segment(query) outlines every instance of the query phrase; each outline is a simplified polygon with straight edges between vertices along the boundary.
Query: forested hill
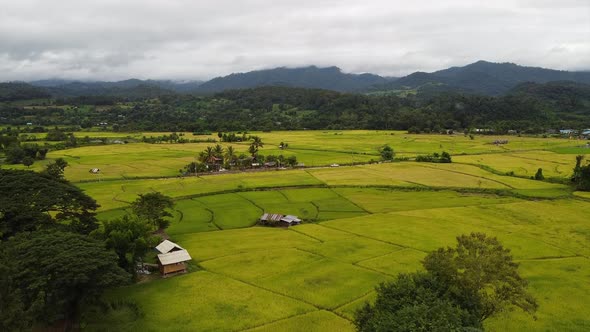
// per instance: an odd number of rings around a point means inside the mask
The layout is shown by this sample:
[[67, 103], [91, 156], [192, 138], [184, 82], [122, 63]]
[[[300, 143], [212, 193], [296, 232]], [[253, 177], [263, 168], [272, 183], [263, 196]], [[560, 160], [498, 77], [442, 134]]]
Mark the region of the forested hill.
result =
[[389, 95], [368, 95], [336, 92], [325, 90], [282, 87], [262, 87], [258, 88], [227, 91], [210, 96], [166, 95], [158, 98], [127, 102], [112, 100], [97, 107], [88, 104], [89, 99], [77, 99], [58, 101], [59, 105], [28, 108], [16, 105], [0, 105], [0, 124], [15, 126], [24, 126], [28, 123], [46, 127], [58, 125], [77, 126], [87, 128], [105, 122], [114, 130], [127, 131], [190, 131], [194, 132], [213, 131], [330, 129], [357, 129], [408, 130], [414, 132], [441, 132], [448, 129], [461, 130], [472, 128], [492, 128], [497, 133], [504, 133], [511, 130], [534, 133], [541, 133], [549, 129], [576, 128], [590, 128], [590, 111], [587, 105], [581, 108], [564, 107], [560, 102], [554, 102], [559, 95], [539, 92], [537, 88], [497, 97], [454, 94], [443, 94], [427, 99], [411, 96], [405, 98]]
[[21, 100], [30, 99], [49, 98], [50, 94], [45, 89], [37, 87], [24, 83], [15, 82], [13, 83], [0, 83], [0, 102]]
[[217, 92], [232, 89], [237, 89], [250, 88], [264, 86], [282, 86], [325, 89], [343, 92], [357, 92], [365, 90], [373, 85], [385, 83], [391, 80], [377, 75], [369, 74], [351, 74], [343, 73], [339, 68], [335, 67], [319, 68], [315, 66], [300, 68], [278, 68], [265, 70], [253, 71], [245, 73], [237, 73], [222, 77], [215, 78], [201, 85], [197, 90], [201, 92]]
[[45, 80], [33, 81], [29, 83], [46, 91], [56, 98], [88, 96], [110, 96], [133, 99], [144, 98], [152, 98], [164, 95], [176, 93], [190, 93], [196, 91], [198, 87], [203, 82], [199, 81], [178, 82], [167, 80], [149, 80], [129, 79], [127, 80], [110, 82], [106, 81], [87, 82], [63, 80]]
[[533, 67], [520, 66], [512, 63], [495, 63], [483, 61], [479, 61], [462, 67], [453, 67], [431, 73], [417, 72], [388, 83], [375, 86], [371, 89], [381, 91], [410, 89], [419, 91], [423, 89], [427, 91], [432, 90], [461, 92], [486, 95], [500, 95], [506, 93], [517, 85], [526, 82], [544, 83], [554, 81], [569, 81], [590, 84], [590, 72], [572, 72]]

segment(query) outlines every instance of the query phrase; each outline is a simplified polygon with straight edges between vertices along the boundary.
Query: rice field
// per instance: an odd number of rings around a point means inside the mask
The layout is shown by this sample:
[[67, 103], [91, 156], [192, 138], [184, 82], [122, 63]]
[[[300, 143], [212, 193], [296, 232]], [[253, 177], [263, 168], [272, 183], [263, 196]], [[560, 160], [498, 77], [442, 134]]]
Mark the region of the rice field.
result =
[[[590, 194], [572, 191], [566, 180], [571, 174], [576, 154], [585, 152], [581, 142], [554, 138], [508, 137], [509, 144], [496, 145], [491, 142], [507, 137], [476, 136], [473, 140], [463, 135], [410, 135], [402, 132], [380, 131], [295, 131], [290, 132], [250, 133], [261, 136], [265, 144], [260, 153], [294, 155], [309, 168], [290, 170], [249, 172], [183, 177], [177, 177], [178, 171], [206, 147], [206, 143], [176, 144], [142, 144], [94, 146], [51, 152], [48, 159], [64, 157], [70, 165], [64, 175], [101, 204], [98, 215], [99, 221], [117, 218], [126, 214], [129, 203], [146, 192], [160, 192], [174, 198], [175, 205], [168, 235], [189, 251], [193, 259], [188, 274], [145, 282], [111, 291], [103, 298], [112, 309], [105, 311], [90, 307], [84, 314], [85, 330], [93, 331], [354, 331], [352, 321], [356, 309], [375, 298], [374, 287], [402, 273], [420, 270], [422, 260], [429, 251], [454, 244], [456, 236], [475, 231], [495, 236], [510, 249], [540, 306], [534, 318], [512, 310], [485, 321], [487, 331], [585, 331], [590, 329], [587, 309], [590, 305]], [[418, 163], [413, 161], [326, 167], [331, 164], [365, 163], [379, 158], [377, 149], [387, 143], [402, 157], [448, 150], [454, 156], [451, 164]], [[257, 220], [263, 212], [298, 215], [304, 224], [286, 229], [257, 226]], [[530, 180], [539, 167], [554, 182]], [[143, 133], [117, 133], [114, 137], [151, 135]], [[87, 171], [95, 166], [102, 169], [99, 178]], [[231, 144], [239, 151], [246, 151], [248, 144]], [[290, 143], [286, 151], [277, 149], [280, 142]], [[38, 162], [31, 169], [41, 170], [44, 162]]]
[[[512, 251], [541, 306], [534, 319], [516, 312], [508, 312], [485, 322], [488, 331], [505, 331], [586, 330], [590, 323], [586, 313], [590, 291], [587, 281], [590, 274], [590, 226], [586, 217], [590, 212], [590, 203], [573, 199], [533, 200], [482, 193], [462, 193], [449, 190], [439, 191], [411, 191], [377, 188], [306, 188], [206, 196], [214, 212], [242, 200], [250, 201], [251, 207], [239, 206], [245, 217], [259, 206], [273, 207], [306, 204], [329, 208], [340, 205], [343, 211], [355, 209], [365, 211], [361, 216], [335, 218], [327, 221], [312, 221], [287, 229], [256, 227], [211, 230], [183, 225], [186, 221], [175, 220], [170, 227], [172, 237], [192, 254], [195, 271], [185, 275], [132, 286], [114, 291], [107, 296], [111, 300], [124, 299], [138, 305], [144, 316], [138, 318], [129, 313], [113, 311], [116, 327], [128, 330], [157, 330], [162, 326], [170, 330], [220, 330], [287, 331], [299, 329], [353, 331], [351, 320], [356, 309], [374, 296], [373, 288], [380, 282], [393, 279], [398, 273], [415, 271], [421, 268], [420, 261], [428, 251], [452, 244], [458, 234], [479, 231], [495, 236]], [[201, 211], [203, 198], [199, 198], [198, 205], [194, 199], [178, 200], [177, 209], [184, 211]], [[178, 299], [163, 314], [156, 304], [166, 297]], [[89, 330], [99, 330], [105, 326], [90, 320]], [[206, 223], [210, 220], [204, 216], [197, 223]]]

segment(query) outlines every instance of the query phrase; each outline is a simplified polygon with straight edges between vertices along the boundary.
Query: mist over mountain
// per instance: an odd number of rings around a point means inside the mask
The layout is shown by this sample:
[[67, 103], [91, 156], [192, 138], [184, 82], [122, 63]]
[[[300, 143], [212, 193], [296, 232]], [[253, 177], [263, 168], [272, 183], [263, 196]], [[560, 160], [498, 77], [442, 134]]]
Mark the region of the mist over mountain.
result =
[[97, 96], [111, 96], [140, 98], [157, 96], [176, 93], [209, 94], [228, 90], [253, 88], [265, 86], [274, 86], [323, 89], [341, 92], [363, 93], [370, 92], [395, 93], [409, 91], [426, 95], [433, 95], [447, 92], [476, 94], [494, 96], [505, 94], [520, 84], [528, 82], [536, 83], [561, 82], [566, 81], [590, 84], [590, 72], [573, 72], [523, 66], [511, 63], [496, 63], [484, 61], [480, 61], [461, 67], [453, 67], [429, 73], [417, 72], [400, 78], [386, 77], [368, 73], [360, 74], [343, 73], [338, 67], [323, 67], [312, 66], [297, 68], [282, 67], [271, 69], [237, 73], [215, 78], [205, 82], [199, 81], [146, 80], [132, 79], [115, 82], [85, 82], [55, 79], [28, 82], [55, 97]]

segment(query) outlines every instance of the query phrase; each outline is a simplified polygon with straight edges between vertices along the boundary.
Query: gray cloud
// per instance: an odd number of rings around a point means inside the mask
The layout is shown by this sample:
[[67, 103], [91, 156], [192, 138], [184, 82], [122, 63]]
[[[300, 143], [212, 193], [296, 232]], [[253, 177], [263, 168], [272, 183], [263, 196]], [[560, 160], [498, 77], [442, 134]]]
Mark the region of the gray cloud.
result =
[[387, 75], [401, 75], [416, 71], [431, 71], [455, 65], [462, 65], [481, 59], [569, 70], [590, 69], [590, 3], [586, 0], [512, 0], [480, 1], [468, 0], [434, 1], [329, 1], [293, 0], [273, 1], [251, 0], [176, 0], [116, 0], [86, 1], [0, 0], [0, 80], [55, 78], [93, 79], [158, 78], [183, 79], [204, 79], [236, 72], [280, 66], [335, 65], [348, 72], [371, 72]]

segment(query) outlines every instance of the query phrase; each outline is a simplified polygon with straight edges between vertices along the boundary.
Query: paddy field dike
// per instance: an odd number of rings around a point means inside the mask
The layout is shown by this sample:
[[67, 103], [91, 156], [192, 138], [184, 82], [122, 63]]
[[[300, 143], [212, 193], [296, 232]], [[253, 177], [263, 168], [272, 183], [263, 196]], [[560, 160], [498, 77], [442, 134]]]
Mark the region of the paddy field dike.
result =
[[[463, 135], [411, 135], [404, 132], [380, 131], [298, 131], [257, 133], [265, 143], [260, 154], [294, 156], [305, 166], [295, 169], [237, 172], [181, 177], [179, 171], [210, 143], [164, 144], [137, 143], [83, 147], [50, 152], [47, 159], [64, 158], [70, 163], [64, 175], [101, 204], [97, 214], [100, 220], [122, 217], [138, 194], [158, 191], [175, 199], [174, 217], [166, 233], [193, 256], [189, 273], [165, 279], [155, 278], [109, 292], [104, 299], [115, 308], [104, 312], [93, 309], [85, 314], [86, 331], [354, 331], [352, 320], [357, 309], [375, 296], [374, 287], [403, 273], [420, 270], [423, 257], [436, 248], [454, 245], [456, 236], [476, 231], [497, 237], [511, 251], [540, 306], [534, 317], [517, 311], [508, 311], [486, 321], [487, 331], [586, 331], [590, 329], [590, 194], [574, 191], [569, 183], [577, 154], [590, 154], [585, 142], [558, 138], [476, 136], [473, 140]], [[263, 212], [294, 214], [303, 219], [303, 224], [287, 228], [258, 227], [257, 220]], [[452, 155], [453, 164], [415, 163], [415, 155], [446, 151]], [[380, 163], [378, 148], [388, 143], [404, 161]], [[159, 135], [152, 133], [100, 133], [120, 138]], [[248, 143], [219, 143], [225, 147], [231, 145], [239, 152], [247, 153]], [[543, 171], [544, 181], [530, 179], [540, 167]], [[101, 168], [101, 175], [88, 173], [89, 168]], [[279, 150], [280, 142], [288, 142], [289, 149]], [[508, 144], [492, 144], [497, 139], [508, 140]], [[30, 168], [42, 169], [44, 161]]]

